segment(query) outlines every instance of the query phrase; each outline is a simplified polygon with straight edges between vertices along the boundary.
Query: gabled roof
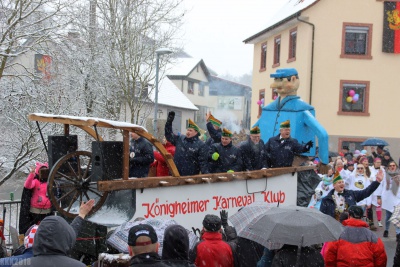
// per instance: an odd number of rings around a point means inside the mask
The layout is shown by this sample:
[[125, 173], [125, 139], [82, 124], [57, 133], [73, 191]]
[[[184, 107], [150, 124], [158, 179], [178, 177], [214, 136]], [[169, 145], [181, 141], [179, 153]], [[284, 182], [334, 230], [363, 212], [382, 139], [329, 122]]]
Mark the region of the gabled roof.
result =
[[259, 37], [261, 37], [268, 32], [274, 29], [288, 21], [292, 19], [295, 19], [297, 15], [301, 13], [301, 12], [320, 0], [287, 0], [288, 2], [269, 20], [265, 27], [265, 29], [244, 40], [243, 43], [249, 43], [253, 44], [259, 41]]
[[[158, 104], [161, 105], [176, 107], [184, 109], [192, 110], [197, 111], [198, 109], [180, 90], [170, 79], [165, 77], [159, 83]], [[155, 90], [152, 90], [150, 98], [153, 102], [155, 98]]]
[[167, 67], [167, 72], [169, 77], [185, 77], [189, 75], [199, 64], [206, 76], [208, 76], [211, 74], [216, 75], [216, 73], [207, 67], [202, 59], [198, 59], [189, 57], [184, 57], [186, 58], [176, 58], [172, 64], [171, 62], [171, 65]]

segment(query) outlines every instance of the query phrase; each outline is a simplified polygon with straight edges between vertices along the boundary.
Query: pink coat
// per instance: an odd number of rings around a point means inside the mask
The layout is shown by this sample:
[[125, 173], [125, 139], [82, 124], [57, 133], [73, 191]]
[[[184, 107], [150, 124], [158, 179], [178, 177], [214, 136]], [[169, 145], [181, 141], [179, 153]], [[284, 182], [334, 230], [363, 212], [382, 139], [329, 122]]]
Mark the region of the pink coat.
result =
[[25, 182], [24, 187], [28, 189], [32, 189], [31, 207], [37, 208], [40, 209], [47, 209], [51, 208], [51, 204], [50, 200], [47, 196], [47, 182], [40, 182], [39, 179], [35, 179], [35, 175], [39, 175], [39, 172], [40, 168], [44, 167], [48, 168], [48, 163], [43, 163], [37, 162], [36, 165], [35, 172], [29, 174]]

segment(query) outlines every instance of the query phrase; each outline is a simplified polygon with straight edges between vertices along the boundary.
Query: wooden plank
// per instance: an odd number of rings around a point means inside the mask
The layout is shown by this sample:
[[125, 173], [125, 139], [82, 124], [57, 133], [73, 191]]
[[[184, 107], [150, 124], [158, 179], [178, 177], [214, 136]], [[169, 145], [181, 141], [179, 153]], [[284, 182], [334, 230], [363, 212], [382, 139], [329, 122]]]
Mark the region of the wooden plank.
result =
[[53, 123], [67, 124], [74, 125], [88, 126], [92, 126], [96, 124], [96, 121], [94, 120], [80, 120], [67, 118], [53, 117], [42, 117], [35, 114], [30, 114], [28, 117], [29, 120], [34, 121], [46, 122]]
[[122, 163], [123, 171], [123, 180], [128, 180], [129, 176], [129, 159], [130, 155], [129, 138], [129, 131], [124, 130], [123, 133], [123, 165]]
[[128, 189], [153, 188], [158, 187], [181, 186], [191, 184], [216, 183], [233, 181], [238, 180], [242, 180], [259, 179], [282, 175], [282, 174], [298, 172], [298, 171], [313, 170], [317, 168], [314, 166], [304, 166], [300, 167], [292, 167], [260, 170], [252, 171], [229, 173], [199, 174], [201, 175], [177, 177], [170, 176], [164, 177], [131, 178], [127, 180], [98, 181], [98, 190], [103, 191], [114, 191]]

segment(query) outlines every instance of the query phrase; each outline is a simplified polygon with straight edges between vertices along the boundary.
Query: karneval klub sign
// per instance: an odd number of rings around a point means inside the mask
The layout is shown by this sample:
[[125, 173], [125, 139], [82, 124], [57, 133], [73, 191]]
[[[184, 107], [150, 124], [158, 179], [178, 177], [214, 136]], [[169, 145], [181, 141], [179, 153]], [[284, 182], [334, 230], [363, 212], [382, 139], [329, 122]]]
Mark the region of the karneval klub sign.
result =
[[135, 217], [174, 219], [180, 224], [190, 229], [192, 227], [200, 227], [204, 216], [208, 214], [214, 214], [219, 216], [220, 210], [227, 210], [229, 215], [233, 215], [242, 207], [249, 205], [254, 202], [260, 201], [272, 204], [287, 205], [296, 205], [297, 199], [297, 174], [288, 173], [283, 175], [262, 179], [242, 181], [236, 181], [216, 183], [179, 186], [160, 188], [145, 188], [142, 193], [139, 188], [136, 192], [136, 210]]

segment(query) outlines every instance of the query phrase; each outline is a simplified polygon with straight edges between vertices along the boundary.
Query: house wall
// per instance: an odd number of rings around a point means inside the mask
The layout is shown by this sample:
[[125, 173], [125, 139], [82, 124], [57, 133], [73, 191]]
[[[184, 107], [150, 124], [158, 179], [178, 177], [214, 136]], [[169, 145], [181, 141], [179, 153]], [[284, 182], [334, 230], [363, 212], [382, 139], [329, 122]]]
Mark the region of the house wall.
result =
[[[307, 21], [315, 25], [314, 56], [314, 64], [312, 76], [312, 97], [310, 102], [310, 90], [312, 30], [312, 26], [300, 22], [296, 24], [298, 31], [296, 61], [287, 63], [289, 29], [294, 26], [285, 29], [259, 42], [254, 45], [252, 116], [252, 123], [256, 123], [259, 107], [255, 104], [258, 99], [258, 90], [265, 89], [269, 92], [269, 84], [273, 81], [269, 77], [270, 73], [275, 72], [276, 68], [272, 68], [274, 36], [281, 34], [281, 63], [278, 68], [294, 67], [299, 71], [301, 84], [297, 94], [306, 102], [315, 107], [317, 120], [325, 127], [330, 137], [329, 146], [332, 151], [340, 151], [341, 140], [350, 139], [364, 140], [371, 137], [379, 137], [388, 141], [391, 154], [397, 161], [400, 153], [400, 143], [397, 127], [393, 126], [392, 119], [393, 114], [397, 114], [400, 93], [396, 84], [396, 75], [400, 66], [400, 54], [382, 53], [383, 18], [384, 14], [383, 2], [377, 1], [353, 0], [337, 0], [333, 1], [320, 1], [301, 13], [302, 18], [309, 18]], [[341, 51], [343, 22], [372, 24], [372, 40], [371, 51], [372, 59], [352, 59], [340, 57]], [[369, 98], [369, 116], [345, 115], [339, 115], [340, 80], [352, 80], [369, 81], [370, 85]], [[267, 70], [259, 73], [261, 44], [267, 41]]]

